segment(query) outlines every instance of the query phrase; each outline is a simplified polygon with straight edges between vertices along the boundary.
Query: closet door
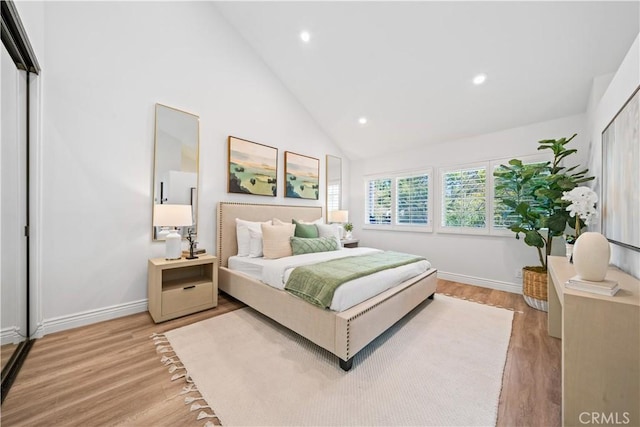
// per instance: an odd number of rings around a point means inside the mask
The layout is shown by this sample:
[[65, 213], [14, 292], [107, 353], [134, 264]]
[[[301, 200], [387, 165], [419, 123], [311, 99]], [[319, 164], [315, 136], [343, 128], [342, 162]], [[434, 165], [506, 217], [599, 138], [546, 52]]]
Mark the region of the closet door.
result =
[[4, 369], [18, 345], [28, 337], [27, 324], [27, 241], [24, 228], [27, 224], [27, 91], [27, 72], [18, 69], [3, 44], [1, 55], [1, 79], [0, 94], [1, 100], [0, 113], [1, 117], [0, 184], [0, 275], [1, 282], [0, 295], [0, 327], [2, 368]]

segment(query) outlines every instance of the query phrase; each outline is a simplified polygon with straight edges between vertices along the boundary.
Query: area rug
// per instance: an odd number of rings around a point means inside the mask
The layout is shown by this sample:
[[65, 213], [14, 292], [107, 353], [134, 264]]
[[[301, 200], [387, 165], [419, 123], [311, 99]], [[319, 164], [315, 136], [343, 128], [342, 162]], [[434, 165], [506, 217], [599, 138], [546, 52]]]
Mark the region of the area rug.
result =
[[434, 300], [425, 302], [356, 355], [350, 372], [341, 371], [335, 356], [247, 307], [168, 332], [165, 336], [199, 391], [224, 426], [390, 426], [395, 425], [446, 426], [495, 425], [502, 378], [510, 336], [513, 315], [511, 311], [456, 299], [437, 294]]

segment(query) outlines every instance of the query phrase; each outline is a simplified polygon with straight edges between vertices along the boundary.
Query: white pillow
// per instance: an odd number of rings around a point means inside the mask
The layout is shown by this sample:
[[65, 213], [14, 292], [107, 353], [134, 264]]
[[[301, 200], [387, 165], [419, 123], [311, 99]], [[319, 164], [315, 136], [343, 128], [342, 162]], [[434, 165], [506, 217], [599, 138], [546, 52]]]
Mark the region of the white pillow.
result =
[[[320, 218], [310, 222], [302, 220], [295, 220], [297, 223], [313, 225], [324, 224], [324, 218]], [[289, 222], [286, 222], [281, 220], [277, 218], [273, 218], [272, 224], [275, 225], [282, 225], [289, 224]]]
[[316, 224], [319, 233], [319, 237], [335, 237], [338, 243], [338, 247], [342, 246], [340, 241], [342, 233], [341, 232], [341, 227], [337, 224]]
[[290, 242], [290, 238], [294, 236], [295, 228], [295, 224], [273, 225], [262, 224], [261, 226], [263, 239], [263, 252], [264, 258], [273, 259], [284, 257], [293, 255]]
[[271, 225], [271, 221], [260, 222], [256, 222], [244, 220], [236, 218], [236, 223], [237, 243], [238, 249], [237, 256], [244, 257], [249, 256], [250, 252], [250, 237], [249, 230], [251, 229], [260, 232], [261, 230], [260, 228], [262, 224], [266, 224]]
[[249, 229], [250, 239], [250, 246], [249, 257], [254, 258], [263, 257], [263, 241], [262, 232], [256, 231], [252, 229]]

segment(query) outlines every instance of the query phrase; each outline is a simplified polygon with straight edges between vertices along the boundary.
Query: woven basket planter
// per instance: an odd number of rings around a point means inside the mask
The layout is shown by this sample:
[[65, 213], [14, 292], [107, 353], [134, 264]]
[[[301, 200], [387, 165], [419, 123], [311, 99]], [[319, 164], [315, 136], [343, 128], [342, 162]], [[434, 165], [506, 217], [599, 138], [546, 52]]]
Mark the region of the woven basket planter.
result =
[[523, 267], [523, 293], [525, 301], [528, 305], [535, 309], [547, 312], [548, 310], [547, 283], [547, 272], [541, 267]]

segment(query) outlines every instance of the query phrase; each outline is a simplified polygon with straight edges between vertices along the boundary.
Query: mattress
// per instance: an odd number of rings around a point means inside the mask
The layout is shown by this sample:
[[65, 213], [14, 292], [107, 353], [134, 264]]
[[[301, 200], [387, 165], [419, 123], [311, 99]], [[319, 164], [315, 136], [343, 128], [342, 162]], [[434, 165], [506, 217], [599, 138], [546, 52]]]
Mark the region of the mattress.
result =
[[[275, 259], [254, 258], [233, 256], [229, 258], [228, 265], [230, 269], [247, 275], [275, 288], [283, 290], [290, 274], [296, 267], [348, 256], [357, 256], [381, 251], [377, 249], [361, 247], [362, 248], [346, 248], [336, 251], [299, 255]], [[386, 270], [350, 281], [337, 288], [329, 309], [337, 312], [343, 311], [430, 269], [431, 265], [427, 260], [417, 262]]]

